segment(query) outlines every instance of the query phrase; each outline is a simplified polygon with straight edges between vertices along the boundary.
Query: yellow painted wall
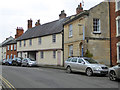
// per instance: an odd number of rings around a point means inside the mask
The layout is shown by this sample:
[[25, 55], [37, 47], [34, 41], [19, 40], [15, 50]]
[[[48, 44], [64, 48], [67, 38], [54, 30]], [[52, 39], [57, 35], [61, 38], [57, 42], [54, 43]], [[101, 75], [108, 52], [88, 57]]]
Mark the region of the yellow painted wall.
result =
[[54, 44], [52, 41], [52, 35], [47, 36], [43, 37], [41, 37], [42, 41], [43, 42], [39, 45], [38, 39], [39, 40], [38, 38], [33, 38], [32, 41], [32, 46], [29, 45], [29, 40], [26, 40], [26, 45], [24, 48], [24, 41], [22, 41], [22, 45], [20, 48], [19, 44], [19, 40], [17, 43], [17, 51], [27, 51], [40, 50], [53, 49], [62, 49], [62, 34], [56, 34], [56, 41]]

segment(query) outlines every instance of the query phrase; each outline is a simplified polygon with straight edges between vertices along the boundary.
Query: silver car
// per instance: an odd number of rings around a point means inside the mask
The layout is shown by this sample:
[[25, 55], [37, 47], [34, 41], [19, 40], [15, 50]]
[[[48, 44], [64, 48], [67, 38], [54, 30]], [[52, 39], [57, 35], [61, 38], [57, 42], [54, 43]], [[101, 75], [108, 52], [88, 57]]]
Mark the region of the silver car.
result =
[[26, 58], [22, 60], [22, 62], [21, 66], [36, 66], [37, 65], [36, 60], [34, 60], [30, 58]]
[[87, 76], [92, 76], [94, 74], [101, 74], [105, 75], [108, 74], [108, 67], [106, 65], [100, 64], [96, 61], [90, 58], [84, 57], [71, 57], [73, 58], [69, 58], [66, 62], [65, 60], [65, 66], [67, 73], [71, 73], [73, 71], [83, 72], [86, 73]]
[[120, 79], [120, 64], [111, 68], [109, 68], [109, 79], [113, 81], [118, 80], [116, 79]]

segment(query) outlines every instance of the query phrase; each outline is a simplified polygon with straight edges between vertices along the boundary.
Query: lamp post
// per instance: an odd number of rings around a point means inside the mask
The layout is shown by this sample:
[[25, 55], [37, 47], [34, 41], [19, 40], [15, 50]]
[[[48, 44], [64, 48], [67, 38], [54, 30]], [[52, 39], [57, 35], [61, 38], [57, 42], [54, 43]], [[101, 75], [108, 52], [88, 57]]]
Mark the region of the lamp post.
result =
[[[78, 24], [78, 26], [83, 26], [83, 42], [85, 39], [85, 26], [82, 24]], [[82, 45], [82, 58], [84, 55], [84, 44], [83, 46], [84, 42]]]

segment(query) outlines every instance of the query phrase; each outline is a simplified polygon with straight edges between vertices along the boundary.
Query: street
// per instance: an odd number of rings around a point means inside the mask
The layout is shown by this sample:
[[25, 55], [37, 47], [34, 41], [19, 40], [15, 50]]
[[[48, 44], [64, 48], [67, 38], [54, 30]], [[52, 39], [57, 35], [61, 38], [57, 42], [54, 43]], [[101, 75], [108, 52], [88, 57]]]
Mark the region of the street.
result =
[[48, 68], [32, 67], [23, 67], [7, 66], [2, 66], [2, 76], [7, 80], [16, 88], [118, 88], [118, 81], [111, 81], [107, 78], [109, 77], [99, 76], [95, 76], [89, 77], [84, 74], [80, 73], [75, 73], [69, 74], [67, 73], [63, 70]]

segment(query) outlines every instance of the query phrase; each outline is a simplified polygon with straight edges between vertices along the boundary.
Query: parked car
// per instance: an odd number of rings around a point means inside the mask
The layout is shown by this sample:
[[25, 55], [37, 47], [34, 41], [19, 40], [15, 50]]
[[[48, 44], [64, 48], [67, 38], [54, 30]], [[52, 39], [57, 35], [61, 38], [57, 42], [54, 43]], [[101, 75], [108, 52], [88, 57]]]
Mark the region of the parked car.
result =
[[13, 65], [19, 66], [17, 65], [21, 66], [22, 62], [22, 59], [24, 58], [20, 57], [16, 57], [18, 58], [14, 58], [12, 62], [12, 66]]
[[5, 63], [5, 65], [12, 65], [12, 59], [7, 59]]
[[5, 64], [7, 60], [5, 59], [2, 60], [2, 65], [6, 65]]
[[22, 62], [21, 66], [36, 66], [37, 64], [36, 65], [36, 60], [30, 58], [26, 58], [22, 60]]
[[108, 73], [108, 67], [106, 65], [100, 64], [96, 61], [90, 58], [84, 57], [71, 57], [73, 58], [69, 58], [66, 62], [65, 60], [65, 66], [67, 73], [71, 73], [73, 71], [83, 72], [86, 73], [87, 76], [92, 76], [94, 74], [98, 74], [107, 75]]
[[110, 80], [114, 81], [118, 79], [120, 79], [120, 63], [119, 65], [109, 68], [109, 74], [108, 75]]

